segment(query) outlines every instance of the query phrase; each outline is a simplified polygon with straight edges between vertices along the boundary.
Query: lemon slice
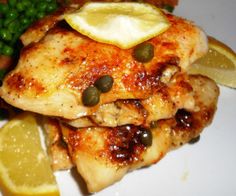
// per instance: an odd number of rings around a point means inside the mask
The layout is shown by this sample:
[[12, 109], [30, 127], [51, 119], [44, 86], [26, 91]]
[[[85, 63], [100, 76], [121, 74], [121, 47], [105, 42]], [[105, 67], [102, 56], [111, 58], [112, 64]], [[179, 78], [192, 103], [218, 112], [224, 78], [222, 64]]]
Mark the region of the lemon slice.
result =
[[130, 2], [116, 3], [96, 3], [92, 2], [86, 4], [81, 8], [75, 12], [71, 13], [65, 15], [65, 19], [70, 26], [82, 34], [87, 36], [92, 39], [99, 42], [105, 43], [112, 44], [121, 48], [124, 49], [130, 48], [151, 38], [154, 37], [163, 32], [171, 25], [163, 14], [161, 10], [155, 7], [145, 3], [134, 3]]
[[58, 187], [57, 186], [52, 170], [51, 170], [49, 161], [41, 146], [40, 140], [40, 136], [38, 130], [35, 118], [30, 114], [26, 113], [26, 114], [21, 115], [10, 121], [4, 126], [0, 130], [0, 186], [1, 184], [0, 190], [2, 190], [5, 196], [6, 195], [59, 195]]
[[209, 44], [209, 49], [208, 54], [196, 61], [193, 65], [189, 67], [189, 73], [206, 75], [214, 80], [218, 83], [229, 87], [236, 88], [236, 53], [230, 48], [223, 43], [219, 41], [214, 38], [209, 36], [208, 38]]

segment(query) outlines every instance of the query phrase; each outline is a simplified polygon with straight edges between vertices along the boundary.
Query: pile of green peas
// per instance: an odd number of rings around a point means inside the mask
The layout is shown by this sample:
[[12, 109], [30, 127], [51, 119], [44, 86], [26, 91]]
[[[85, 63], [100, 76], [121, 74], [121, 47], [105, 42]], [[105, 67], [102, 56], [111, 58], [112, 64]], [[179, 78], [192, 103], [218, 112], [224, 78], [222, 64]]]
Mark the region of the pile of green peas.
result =
[[57, 0], [8, 0], [7, 3], [0, 3], [0, 55], [13, 56], [16, 51], [17, 46], [16, 45], [22, 33], [35, 21], [42, 18], [46, 15], [54, 11], [58, 8]]

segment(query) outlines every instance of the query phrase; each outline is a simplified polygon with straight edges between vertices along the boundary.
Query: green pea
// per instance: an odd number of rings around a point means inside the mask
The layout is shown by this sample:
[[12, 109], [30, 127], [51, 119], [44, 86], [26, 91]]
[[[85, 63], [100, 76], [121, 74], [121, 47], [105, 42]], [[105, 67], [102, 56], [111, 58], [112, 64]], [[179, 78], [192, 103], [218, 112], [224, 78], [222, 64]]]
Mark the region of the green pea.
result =
[[11, 7], [15, 7], [17, 3], [17, 0], [9, 0], [7, 1], [9, 6]]
[[140, 139], [141, 143], [146, 146], [147, 146], [147, 147], [152, 145], [152, 132], [150, 130], [142, 128], [141, 130]]
[[198, 142], [199, 142], [200, 138], [200, 135], [192, 139], [187, 143], [191, 144], [194, 144]]
[[8, 25], [14, 20], [12, 19], [8, 19], [8, 18], [3, 21], [3, 26], [6, 28], [8, 28]]
[[25, 12], [25, 15], [28, 17], [32, 17], [36, 15], [37, 12], [35, 8], [33, 7], [28, 8]]
[[10, 41], [12, 37], [12, 34], [6, 29], [0, 29], [0, 36], [2, 39], [2, 40], [6, 41]]
[[0, 28], [3, 27], [3, 19], [0, 18]]
[[23, 0], [21, 1], [24, 7], [27, 8], [31, 6], [32, 4], [30, 0]]
[[14, 33], [18, 31], [16, 30], [18, 30], [20, 25], [18, 21], [14, 20], [16, 21], [12, 21], [8, 26], [8, 28], [9, 32]]
[[[10, 45], [15, 45], [19, 38], [22, 33], [23, 32], [19, 32], [20, 27], [19, 27], [16, 32], [14, 32], [13, 36], [10, 42]], [[18, 24], [19, 26], [19, 23]]]
[[2, 54], [8, 56], [14, 55], [13, 54], [14, 51], [13, 48], [5, 44], [2, 49]]
[[104, 93], [110, 91], [113, 85], [113, 84], [114, 81], [112, 77], [108, 75], [105, 75], [96, 80], [95, 84], [94, 84], [100, 91]]
[[49, 13], [55, 11], [57, 8], [57, 4], [55, 3], [50, 3], [47, 7], [47, 12]]
[[31, 21], [29, 20], [31, 19], [27, 18], [23, 17], [22, 19], [21, 17], [20, 23], [24, 26], [25, 25], [29, 25]]
[[41, 12], [44, 12], [47, 8], [48, 5], [47, 2], [42, 1], [38, 3], [37, 6], [37, 10]]
[[18, 2], [16, 5], [17, 10], [20, 12], [24, 11], [25, 7], [23, 3], [22, 2]]
[[45, 15], [45, 13], [43, 12], [39, 12], [36, 14], [36, 18], [39, 19], [43, 18]]
[[9, 8], [8, 4], [2, 3], [0, 3], [0, 13], [3, 14], [7, 13], [9, 9]]
[[154, 56], [154, 46], [150, 43], [142, 43], [135, 47], [133, 53], [133, 57], [138, 61], [144, 63], [149, 62]]
[[3, 46], [4, 44], [1, 40], [0, 43], [0, 50]]
[[94, 106], [98, 104], [100, 100], [100, 94], [99, 90], [95, 87], [93, 86], [91, 86], [87, 88], [83, 91], [82, 96], [82, 101], [85, 106]]
[[17, 10], [12, 9], [10, 10], [6, 13], [6, 19], [12, 20], [16, 19], [19, 15], [17, 11]]

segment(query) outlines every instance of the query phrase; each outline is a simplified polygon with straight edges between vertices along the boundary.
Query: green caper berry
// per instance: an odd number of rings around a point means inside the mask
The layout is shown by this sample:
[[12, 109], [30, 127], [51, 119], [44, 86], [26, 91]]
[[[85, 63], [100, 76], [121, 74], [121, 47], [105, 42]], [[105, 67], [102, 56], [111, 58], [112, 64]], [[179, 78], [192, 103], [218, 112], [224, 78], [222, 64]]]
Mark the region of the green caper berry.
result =
[[152, 132], [148, 129], [142, 129], [141, 132], [140, 136], [140, 140], [142, 144], [148, 147], [152, 145]]
[[85, 106], [94, 106], [98, 104], [100, 100], [100, 94], [99, 90], [95, 87], [93, 86], [91, 86], [87, 88], [83, 91], [82, 96], [82, 101]]
[[192, 139], [187, 143], [191, 144], [194, 144], [198, 142], [199, 142], [200, 138], [200, 135]]
[[135, 59], [136, 60], [140, 62], [145, 63], [151, 60], [154, 56], [154, 46], [150, 43], [144, 43], [140, 44], [134, 48], [133, 56]]
[[113, 84], [114, 81], [112, 77], [108, 75], [105, 75], [96, 80], [95, 84], [94, 84], [100, 91], [104, 93], [110, 91], [113, 85]]

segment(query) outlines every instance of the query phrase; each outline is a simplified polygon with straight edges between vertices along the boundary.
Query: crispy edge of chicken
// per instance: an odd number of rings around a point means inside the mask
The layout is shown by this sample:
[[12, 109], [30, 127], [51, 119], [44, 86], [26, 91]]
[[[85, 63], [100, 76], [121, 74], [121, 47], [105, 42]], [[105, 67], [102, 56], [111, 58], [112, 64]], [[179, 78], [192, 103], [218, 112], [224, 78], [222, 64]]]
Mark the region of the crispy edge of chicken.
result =
[[68, 148], [66, 143], [64, 142], [59, 122], [55, 119], [44, 116], [43, 115], [41, 123], [46, 137], [46, 146], [48, 155], [50, 159], [51, 165], [51, 166], [54, 171], [71, 169], [74, 165], [68, 153]]
[[[46, 115], [53, 115], [69, 119], [74, 119], [85, 116], [90, 115], [95, 112], [100, 105], [112, 102], [121, 99], [145, 99], [149, 97], [159, 88], [166, 83], [162, 78], [163, 67], [170, 65], [175, 65], [184, 70], [187, 66], [207, 52], [207, 39], [203, 31], [190, 22], [181, 18], [168, 14], [166, 14], [172, 25], [166, 32], [148, 41], [155, 45], [155, 54], [153, 60], [148, 63], [143, 64], [136, 61], [132, 56], [132, 49], [126, 50], [122, 50], [114, 46], [99, 43], [84, 37], [74, 30], [55, 26], [37, 43], [33, 43], [23, 49], [17, 67], [4, 78], [3, 85], [0, 89], [1, 97], [7, 102], [22, 109]], [[111, 75], [114, 79], [114, 83], [112, 89], [107, 93], [101, 94], [99, 104], [93, 107], [87, 107], [83, 105], [81, 98], [82, 92], [104, 74]]]

